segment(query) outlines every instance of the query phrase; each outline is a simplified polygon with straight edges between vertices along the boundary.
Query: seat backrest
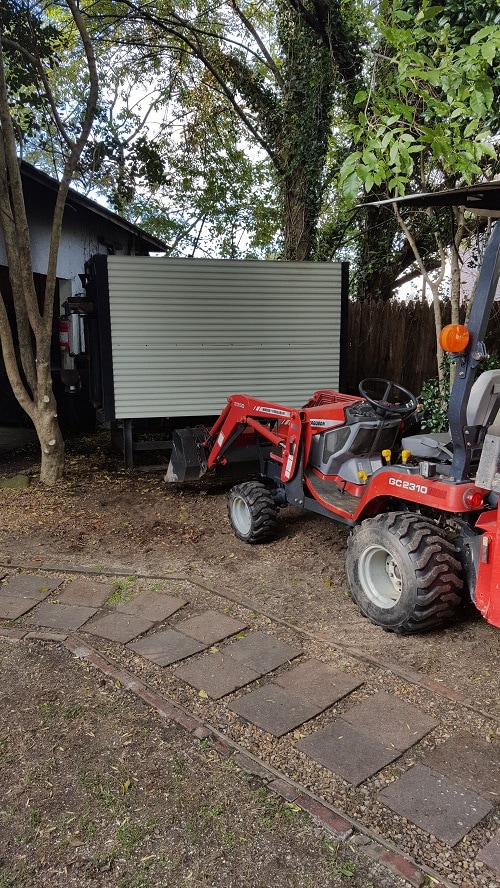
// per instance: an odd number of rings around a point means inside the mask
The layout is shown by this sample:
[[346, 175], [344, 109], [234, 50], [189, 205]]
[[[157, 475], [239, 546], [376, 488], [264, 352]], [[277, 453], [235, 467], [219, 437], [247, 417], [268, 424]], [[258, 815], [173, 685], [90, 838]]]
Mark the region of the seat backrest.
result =
[[488, 427], [493, 424], [497, 416], [500, 405], [500, 369], [494, 369], [482, 373], [477, 379], [472, 386], [467, 407], [467, 424], [470, 426], [484, 426]]

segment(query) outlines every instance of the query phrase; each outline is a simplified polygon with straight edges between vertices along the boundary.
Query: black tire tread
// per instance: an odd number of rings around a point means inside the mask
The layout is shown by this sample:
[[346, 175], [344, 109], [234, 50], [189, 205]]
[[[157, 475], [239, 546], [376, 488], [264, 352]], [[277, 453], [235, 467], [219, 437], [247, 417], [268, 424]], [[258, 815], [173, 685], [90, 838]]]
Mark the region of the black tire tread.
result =
[[[414, 513], [405, 512], [381, 513], [373, 518], [367, 519], [355, 529], [348, 542], [348, 559], [357, 533], [363, 528], [369, 527], [376, 540], [382, 530], [387, 531], [395, 537], [407, 551], [414, 570], [417, 586], [413, 608], [397, 626], [387, 626], [380, 622], [386, 630], [401, 634], [409, 634], [430, 630], [449, 622], [462, 602], [462, 592], [464, 585], [461, 575], [461, 565], [457, 549], [432, 521]], [[373, 621], [373, 615], [367, 614], [352, 588], [353, 597], [363, 614]]]
[[[278, 509], [271, 491], [260, 481], [249, 481], [235, 486], [230, 490], [228, 505], [229, 520], [237, 537], [248, 544], [256, 544], [267, 541], [273, 536], [277, 523]], [[248, 537], [242, 536], [233, 523], [231, 512], [231, 504], [235, 495], [245, 499], [252, 517], [252, 528]]]

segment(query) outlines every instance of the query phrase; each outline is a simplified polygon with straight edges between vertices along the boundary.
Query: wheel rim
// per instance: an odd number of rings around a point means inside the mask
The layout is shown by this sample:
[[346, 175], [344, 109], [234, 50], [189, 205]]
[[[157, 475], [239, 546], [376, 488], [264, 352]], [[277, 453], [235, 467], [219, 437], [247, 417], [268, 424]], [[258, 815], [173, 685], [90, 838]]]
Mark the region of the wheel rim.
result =
[[247, 503], [243, 497], [238, 496], [233, 499], [231, 506], [231, 516], [234, 527], [237, 532], [246, 537], [251, 532], [252, 522], [252, 517]]
[[361, 584], [366, 595], [375, 606], [385, 609], [393, 608], [399, 600], [402, 592], [402, 582], [400, 572], [396, 561], [388, 550], [381, 546], [374, 545], [364, 551], [359, 561], [359, 575]]

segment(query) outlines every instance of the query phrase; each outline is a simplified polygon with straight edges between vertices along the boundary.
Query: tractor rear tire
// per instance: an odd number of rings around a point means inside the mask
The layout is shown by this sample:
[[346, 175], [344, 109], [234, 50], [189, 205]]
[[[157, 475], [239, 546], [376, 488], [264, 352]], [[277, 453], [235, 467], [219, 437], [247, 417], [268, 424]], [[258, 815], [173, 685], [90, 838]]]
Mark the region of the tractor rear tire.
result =
[[237, 537], [246, 543], [254, 544], [266, 541], [272, 537], [277, 523], [278, 507], [271, 491], [262, 482], [250, 481], [233, 487], [229, 493], [228, 508], [229, 521]]
[[348, 541], [347, 558], [347, 572], [352, 595], [362, 614], [375, 624], [391, 632], [406, 634], [429, 631], [449, 621], [462, 601], [463, 582], [458, 552], [454, 545], [447, 540], [433, 522], [414, 513], [394, 512], [367, 519], [354, 529]]

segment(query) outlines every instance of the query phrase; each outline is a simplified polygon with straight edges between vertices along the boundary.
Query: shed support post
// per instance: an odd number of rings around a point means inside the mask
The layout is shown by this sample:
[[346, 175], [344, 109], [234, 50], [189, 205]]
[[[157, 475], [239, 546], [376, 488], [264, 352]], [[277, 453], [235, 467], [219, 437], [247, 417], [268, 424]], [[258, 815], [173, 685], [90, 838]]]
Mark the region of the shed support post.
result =
[[123, 441], [124, 461], [126, 469], [133, 469], [133, 422], [131, 419], [127, 419], [123, 421]]

